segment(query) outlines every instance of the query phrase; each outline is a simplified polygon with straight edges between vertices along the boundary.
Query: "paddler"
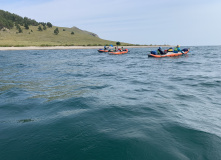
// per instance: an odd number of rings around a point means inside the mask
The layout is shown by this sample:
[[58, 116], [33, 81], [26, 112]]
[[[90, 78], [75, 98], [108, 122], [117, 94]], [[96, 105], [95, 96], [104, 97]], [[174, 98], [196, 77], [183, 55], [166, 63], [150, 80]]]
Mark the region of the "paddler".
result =
[[176, 45], [178, 46], [174, 48], [174, 53], [178, 53], [179, 52], [183, 53], [181, 49], [180, 50], [180, 45]]
[[162, 48], [160, 46], [157, 51], [158, 53], [158, 54], [162, 55], [165, 54], [162, 50]]

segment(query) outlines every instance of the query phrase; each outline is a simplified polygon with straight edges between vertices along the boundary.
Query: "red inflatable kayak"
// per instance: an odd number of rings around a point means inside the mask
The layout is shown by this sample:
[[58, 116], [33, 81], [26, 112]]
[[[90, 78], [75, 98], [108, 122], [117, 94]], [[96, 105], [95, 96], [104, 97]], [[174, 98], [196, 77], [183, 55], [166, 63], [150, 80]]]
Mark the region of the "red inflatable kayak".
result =
[[124, 49], [126, 50], [120, 51], [109, 52], [109, 54], [111, 54], [115, 55], [128, 53], [128, 49]]
[[149, 54], [148, 57], [162, 58], [163, 57], [171, 57], [180, 56], [188, 53], [189, 52], [189, 48], [188, 50], [183, 52], [184, 53], [178, 52], [179, 53], [169, 52], [163, 55], [161, 55]]

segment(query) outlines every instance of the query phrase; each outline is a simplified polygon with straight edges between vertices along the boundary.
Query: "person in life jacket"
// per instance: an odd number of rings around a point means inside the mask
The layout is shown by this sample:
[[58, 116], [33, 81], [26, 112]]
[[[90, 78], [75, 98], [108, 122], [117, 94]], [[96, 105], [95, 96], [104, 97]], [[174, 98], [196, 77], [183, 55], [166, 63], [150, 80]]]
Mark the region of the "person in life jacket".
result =
[[174, 48], [174, 53], [178, 53], [179, 52], [183, 53], [181, 49], [180, 50], [180, 45], [176, 45], [178, 46]]
[[158, 50], [157, 49], [158, 54], [162, 55], [165, 54], [162, 50], [162, 48], [160, 46]]

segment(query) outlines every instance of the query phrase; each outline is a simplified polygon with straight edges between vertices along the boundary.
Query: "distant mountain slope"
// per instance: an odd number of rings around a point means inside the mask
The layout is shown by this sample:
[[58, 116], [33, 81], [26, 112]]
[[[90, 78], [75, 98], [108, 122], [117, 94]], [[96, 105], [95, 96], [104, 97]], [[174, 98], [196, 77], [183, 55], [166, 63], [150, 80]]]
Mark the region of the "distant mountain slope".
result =
[[[80, 45], [91, 46], [116, 44], [116, 41], [110, 41], [99, 38], [97, 34], [90, 32], [82, 30], [76, 27], [69, 28], [65, 27], [58, 27], [54, 26], [49, 22], [46, 23], [42, 22], [38, 22], [32, 19], [25, 17], [24, 18], [15, 14], [1, 10], [0, 11], [0, 46], [67, 46]], [[132, 45], [127, 43], [120, 43], [123, 45]]]
[[99, 37], [98, 38], [100, 37], [96, 34], [88, 31], [82, 30], [76, 27], [72, 27], [72, 29], [74, 29], [82, 31], [86, 33], [95, 37]]

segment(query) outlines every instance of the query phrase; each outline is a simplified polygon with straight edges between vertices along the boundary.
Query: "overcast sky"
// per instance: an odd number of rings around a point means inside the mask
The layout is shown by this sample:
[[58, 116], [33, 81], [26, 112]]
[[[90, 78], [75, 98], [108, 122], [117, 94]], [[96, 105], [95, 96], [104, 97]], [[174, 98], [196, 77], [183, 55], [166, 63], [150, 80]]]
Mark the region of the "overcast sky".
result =
[[53, 25], [61, 27], [71, 27], [75, 26], [81, 29], [96, 33], [100, 38], [109, 40], [125, 42], [136, 44], [167, 44], [174, 45], [178, 44], [183, 45], [221, 45], [221, 0], [113, 0], [109, 1], [105, 0], [0, 0], [0, 9], [8, 11], [24, 17], [25, 16], [40, 22], [51, 22]]

